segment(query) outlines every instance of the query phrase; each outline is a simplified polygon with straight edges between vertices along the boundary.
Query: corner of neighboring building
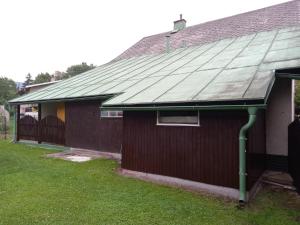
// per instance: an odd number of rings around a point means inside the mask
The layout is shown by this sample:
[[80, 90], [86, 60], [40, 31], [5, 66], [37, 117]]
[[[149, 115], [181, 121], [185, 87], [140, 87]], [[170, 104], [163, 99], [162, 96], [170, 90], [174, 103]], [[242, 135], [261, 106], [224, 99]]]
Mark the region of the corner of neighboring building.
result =
[[288, 165], [288, 128], [289, 124], [293, 122], [294, 118], [294, 81], [290, 79], [282, 78], [278, 78], [275, 82], [271, 93], [268, 102], [266, 113], [266, 141], [267, 163], [267, 168], [273, 170], [278, 170], [287, 171]]

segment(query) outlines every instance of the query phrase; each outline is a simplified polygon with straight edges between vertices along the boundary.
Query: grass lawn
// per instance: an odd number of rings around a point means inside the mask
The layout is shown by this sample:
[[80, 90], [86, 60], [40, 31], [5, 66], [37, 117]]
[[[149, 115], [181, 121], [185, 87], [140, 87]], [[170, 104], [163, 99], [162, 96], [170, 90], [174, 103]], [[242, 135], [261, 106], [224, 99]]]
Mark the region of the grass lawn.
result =
[[266, 188], [259, 194], [255, 201], [243, 210], [236, 209], [236, 202], [227, 201], [210, 196], [193, 193], [178, 189], [154, 184], [116, 175], [115, 170], [118, 166], [116, 162], [102, 159], [81, 163], [68, 162], [58, 159], [46, 158], [45, 154], [54, 151], [17, 144], [12, 144], [7, 141], [0, 141], [0, 225], [31, 225], [36, 224], [40, 225], [47, 224], [63, 225], [72, 224], [88, 225], [99, 224], [136, 224], [140, 225], [145, 224], [149, 225], [160, 224], [182, 224], [186, 225], [199, 224], [261, 224], [265, 225], [300, 224], [300, 204], [295, 194], [283, 191], [272, 191]]

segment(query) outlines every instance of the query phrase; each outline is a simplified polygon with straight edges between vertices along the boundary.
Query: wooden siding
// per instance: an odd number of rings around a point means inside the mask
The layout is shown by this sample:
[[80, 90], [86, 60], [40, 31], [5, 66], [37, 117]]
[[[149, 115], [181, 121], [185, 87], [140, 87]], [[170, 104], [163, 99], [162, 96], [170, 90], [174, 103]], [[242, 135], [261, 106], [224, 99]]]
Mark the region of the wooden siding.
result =
[[114, 152], [120, 152], [121, 147], [122, 143], [122, 118], [100, 118], [100, 109], [99, 109], [101, 102], [99, 101], [83, 101], [79, 102], [69, 102], [65, 103], [66, 123], [66, 145], [72, 147], [91, 149], [103, 151]]
[[[219, 112], [200, 112], [200, 127], [156, 126], [156, 112], [124, 112], [123, 132], [122, 168], [138, 171], [175, 177], [217, 185], [229, 187], [238, 188], [238, 145], [239, 147], [238, 137], [241, 126], [247, 122], [248, 117], [246, 112], [229, 111]], [[251, 136], [258, 134], [251, 132], [248, 138], [252, 141], [249, 147], [264, 146], [265, 139], [256, 137], [253, 141]], [[255, 166], [251, 160], [248, 168], [254, 168]], [[259, 123], [265, 124], [262, 117]], [[261, 129], [259, 125], [256, 129]], [[248, 182], [249, 185], [253, 183]]]

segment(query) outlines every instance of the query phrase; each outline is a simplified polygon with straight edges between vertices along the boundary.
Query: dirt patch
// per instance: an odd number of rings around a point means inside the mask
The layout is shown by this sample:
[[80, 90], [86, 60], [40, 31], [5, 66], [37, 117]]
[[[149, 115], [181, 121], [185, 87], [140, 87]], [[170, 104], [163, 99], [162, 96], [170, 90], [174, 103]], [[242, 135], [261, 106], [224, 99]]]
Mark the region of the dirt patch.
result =
[[[300, 209], [300, 195], [295, 191], [290, 190], [280, 187], [272, 185], [264, 185], [262, 192], [268, 192], [268, 193], [273, 195], [272, 199], [273, 198], [275, 198], [279, 200], [278, 203], [283, 208], [298, 210]], [[300, 214], [299, 217], [300, 219]]]

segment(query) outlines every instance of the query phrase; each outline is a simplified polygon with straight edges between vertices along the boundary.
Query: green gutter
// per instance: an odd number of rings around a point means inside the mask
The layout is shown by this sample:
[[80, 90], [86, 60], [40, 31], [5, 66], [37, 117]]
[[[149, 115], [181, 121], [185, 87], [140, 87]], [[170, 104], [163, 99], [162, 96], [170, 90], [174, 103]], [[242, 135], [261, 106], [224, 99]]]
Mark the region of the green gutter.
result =
[[277, 74], [276, 72], [276, 77], [281, 78], [286, 78], [291, 79], [300, 80], [300, 74], [286, 73], [282, 73], [278, 72]]
[[246, 135], [248, 130], [252, 127], [256, 120], [256, 115], [258, 108], [256, 107], [249, 107], [248, 109], [249, 119], [247, 123], [241, 128], [239, 135], [239, 192], [240, 192], [239, 196], [239, 200], [240, 204], [244, 204], [247, 201], [246, 196], [246, 139], [247, 141]]
[[266, 104], [258, 104], [254, 105], [213, 105], [199, 106], [201, 105], [195, 106], [145, 106], [141, 107], [129, 106], [120, 106], [122, 107], [115, 106], [107, 107], [109, 106], [104, 106], [100, 107], [101, 110], [106, 111], [154, 111], [158, 110], [163, 111], [170, 110], [174, 111], [187, 110], [239, 110], [248, 109], [249, 107], [262, 108], [262, 109], [266, 108]]

